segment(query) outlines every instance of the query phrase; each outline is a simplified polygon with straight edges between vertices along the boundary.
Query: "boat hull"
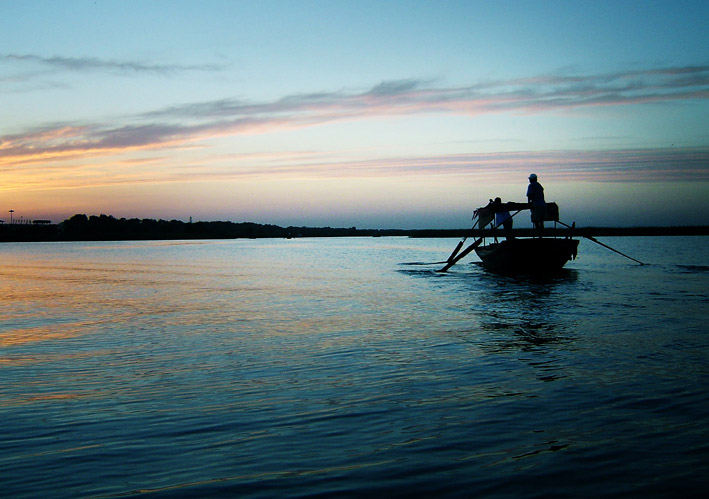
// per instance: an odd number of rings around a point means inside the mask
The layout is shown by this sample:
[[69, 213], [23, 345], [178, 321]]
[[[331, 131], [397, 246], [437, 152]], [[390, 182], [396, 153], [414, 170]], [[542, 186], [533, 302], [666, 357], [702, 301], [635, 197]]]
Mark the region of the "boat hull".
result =
[[479, 247], [475, 249], [485, 268], [492, 272], [504, 274], [547, 274], [557, 272], [571, 259], [575, 259], [579, 241], [571, 239], [547, 238], [531, 238], [527, 239], [512, 239]]

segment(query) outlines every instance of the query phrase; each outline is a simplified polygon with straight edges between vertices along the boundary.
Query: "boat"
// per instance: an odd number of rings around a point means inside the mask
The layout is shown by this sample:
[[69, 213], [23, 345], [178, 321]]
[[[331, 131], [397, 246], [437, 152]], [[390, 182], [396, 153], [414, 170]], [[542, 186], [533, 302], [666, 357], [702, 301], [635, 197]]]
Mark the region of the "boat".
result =
[[[549, 221], [559, 224], [571, 230], [561, 237], [548, 237], [544, 235], [543, 222], [534, 232], [532, 237], [514, 237], [515, 233], [510, 226], [503, 231], [494, 231], [497, 227], [493, 222], [496, 213], [516, 211], [508, 219], [513, 217], [522, 211], [533, 208], [531, 204], [514, 202], [502, 203], [498, 198], [484, 207], [476, 209], [473, 217], [482, 235], [477, 240], [461, 251], [468, 236], [462, 239], [445, 262], [445, 266], [437, 272], [445, 272], [474, 250], [479, 257], [484, 268], [494, 273], [505, 274], [526, 274], [549, 275], [560, 271], [568, 261], [576, 258], [579, 241], [573, 238], [576, 229], [575, 222], [570, 226], [559, 220], [559, 209], [557, 203], [546, 203], [542, 218], [544, 222]], [[589, 240], [641, 265], [646, 265], [642, 262], [599, 241], [590, 235], [577, 234]], [[485, 245], [485, 236], [494, 238], [494, 242]], [[498, 236], [504, 236], [503, 242], [498, 242]], [[485, 229], [490, 224], [494, 230]]]
[[493, 273], [506, 274], [550, 274], [560, 271], [567, 262], [576, 258], [579, 241], [571, 238], [552, 238], [538, 237], [536, 238], [518, 238], [510, 239], [477, 247], [475, 251], [485, 269]]
[[[542, 230], [531, 237], [513, 237], [511, 230], [507, 231], [493, 231], [493, 242], [486, 244], [486, 239], [483, 235], [467, 248], [459, 253], [465, 239], [461, 241], [448, 259], [442, 272], [446, 271], [461, 259], [474, 250], [480, 259], [484, 268], [490, 272], [502, 274], [527, 274], [546, 275], [555, 273], [561, 270], [567, 262], [576, 258], [579, 241], [569, 236], [563, 237], [545, 237]], [[530, 209], [529, 203], [500, 203], [498, 199], [496, 203], [492, 201], [486, 206], [475, 210], [474, 219], [477, 218], [477, 227], [482, 230], [493, 222], [496, 213], [515, 211], [512, 218], [521, 211]], [[544, 221], [559, 222], [559, 211], [557, 203], [547, 203]], [[505, 239], [498, 243], [496, 235], [502, 235]]]

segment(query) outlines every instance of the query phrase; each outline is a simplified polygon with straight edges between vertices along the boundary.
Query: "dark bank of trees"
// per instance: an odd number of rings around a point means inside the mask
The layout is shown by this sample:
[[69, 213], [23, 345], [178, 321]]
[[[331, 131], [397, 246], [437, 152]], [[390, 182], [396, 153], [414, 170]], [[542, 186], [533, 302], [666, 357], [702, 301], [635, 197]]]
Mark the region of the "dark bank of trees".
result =
[[237, 223], [220, 221], [187, 223], [177, 220], [136, 219], [116, 218], [110, 215], [93, 215], [77, 214], [59, 224], [53, 225], [28, 225], [12, 224], [0, 225], [0, 242], [61, 241], [153, 240], [206, 239], [314, 237], [372, 236], [377, 235], [405, 235], [404, 231], [359, 230], [355, 227], [348, 228], [279, 226], [275, 225], [246, 222]]
[[248, 222], [237, 223], [220, 221], [187, 223], [176, 220], [133, 219], [117, 218], [109, 215], [89, 216], [77, 214], [57, 226], [58, 239], [63, 240], [146, 240], [260, 238], [311, 237], [356, 235], [357, 229], [353, 227], [348, 229], [293, 227], [286, 227]]
[[[493, 231], [489, 229], [478, 230], [464, 229], [446, 230], [424, 229], [414, 230], [392, 229], [370, 229], [318, 227], [284, 227], [246, 222], [237, 223], [220, 221], [188, 223], [176, 220], [132, 219], [118, 218], [108, 215], [93, 215], [77, 214], [59, 224], [0, 224], [0, 242], [70, 241], [153, 240], [263, 238], [316, 237], [389, 236], [427, 237], [502, 236], [500, 229]], [[709, 235], [709, 226], [691, 227], [588, 228], [564, 229], [545, 228], [544, 235], [549, 236], [649, 236], [672, 235]], [[519, 237], [528, 237], [536, 235], [531, 229], [514, 229], [513, 234]]]
[[[318, 227], [284, 227], [246, 222], [239, 223], [222, 221], [187, 223], [178, 220], [128, 219], [123, 218], [119, 219], [109, 215], [89, 216], [79, 214], [63, 222], [57, 228], [58, 240], [130, 240], [171, 239], [220, 239], [245, 238], [327, 237], [366, 236], [398, 236], [421, 237], [502, 236], [500, 229], [468, 230], [443, 230], [427, 229], [411, 230], [389, 229], [370, 229]], [[620, 228], [580, 228], [572, 229], [546, 227], [544, 233], [548, 236], [636, 236], [691, 235], [709, 234], [709, 227], [652, 227]], [[537, 234], [531, 229], [515, 229], [514, 234], [520, 237], [530, 237]]]

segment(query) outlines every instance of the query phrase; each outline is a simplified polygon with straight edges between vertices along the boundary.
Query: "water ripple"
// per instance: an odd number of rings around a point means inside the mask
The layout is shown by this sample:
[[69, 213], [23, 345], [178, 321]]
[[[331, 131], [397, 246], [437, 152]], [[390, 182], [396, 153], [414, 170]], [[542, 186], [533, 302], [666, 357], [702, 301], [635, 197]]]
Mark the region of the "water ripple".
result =
[[[449, 254], [451, 240], [374, 239], [313, 241], [219, 241], [196, 244], [118, 243], [1, 246], [0, 290], [5, 300], [0, 322], [0, 415], [7, 424], [0, 427], [0, 486], [11, 497], [234, 496], [512, 496], [667, 495], [696, 493], [708, 486], [709, 358], [705, 312], [708, 292], [706, 239], [675, 240], [623, 249], [657, 264], [638, 268], [611, 261], [595, 247], [584, 247], [568, 272], [549, 280], [529, 280], [489, 275], [478, 264], [460, 265], [445, 275], [419, 262], [435, 262]], [[679, 262], [662, 262], [662, 255], [675, 255]], [[642, 255], [641, 249], [655, 248], [656, 254]]]

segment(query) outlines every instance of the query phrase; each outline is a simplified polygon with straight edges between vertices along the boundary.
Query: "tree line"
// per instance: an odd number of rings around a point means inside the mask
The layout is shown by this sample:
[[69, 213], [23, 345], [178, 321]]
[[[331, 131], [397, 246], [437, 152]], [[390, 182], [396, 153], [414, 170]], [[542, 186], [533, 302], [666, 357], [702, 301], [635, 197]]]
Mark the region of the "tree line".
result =
[[[67, 241], [155, 240], [267, 238], [382, 236], [437, 237], [479, 237], [502, 236], [501, 230], [481, 229], [370, 229], [292, 226], [287, 227], [249, 222], [212, 221], [195, 223], [176, 220], [125, 218], [116, 218], [110, 215], [93, 215], [77, 214], [58, 224], [0, 224], [0, 242]], [[546, 228], [544, 234], [549, 236], [643, 236], [680, 235], [709, 235], [709, 226], [683, 226], [677, 227], [595, 228], [558, 229]], [[513, 229], [513, 235], [521, 237], [535, 236], [531, 229]]]
[[160, 240], [195, 239], [269, 238], [310, 237], [326, 237], [374, 235], [377, 231], [359, 230], [355, 227], [347, 228], [339, 228], [323, 227], [319, 228], [291, 226], [287, 227], [249, 222], [212, 221], [208, 222], [186, 222], [175, 220], [124, 218], [117, 218], [111, 215], [95, 215], [77, 214], [62, 222], [54, 225], [33, 226], [16, 224], [0, 226], [0, 241], [61, 241], [118, 240]]

